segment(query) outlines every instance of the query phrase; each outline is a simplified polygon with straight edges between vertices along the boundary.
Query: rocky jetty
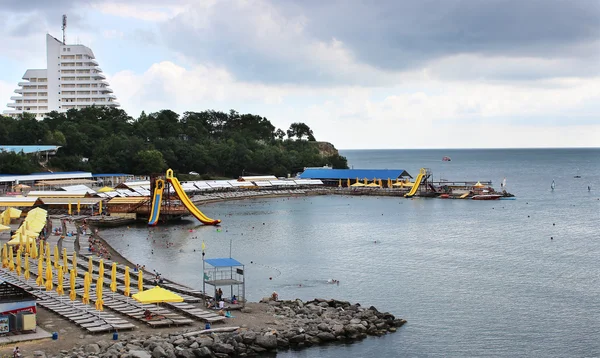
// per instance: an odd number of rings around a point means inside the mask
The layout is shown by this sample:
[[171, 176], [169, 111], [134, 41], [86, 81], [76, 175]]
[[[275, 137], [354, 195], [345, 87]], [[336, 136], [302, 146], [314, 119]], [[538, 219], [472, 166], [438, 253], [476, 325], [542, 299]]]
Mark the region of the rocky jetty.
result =
[[[160, 358], [233, 357], [254, 356], [266, 354], [273, 355], [279, 350], [298, 349], [333, 342], [350, 342], [363, 339], [369, 335], [380, 336], [394, 331], [406, 322], [389, 313], [381, 313], [374, 307], [364, 308], [359, 305], [343, 301], [319, 299], [307, 302], [299, 300], [287, 301], [272, 301], [264, 299], [274, 320], [261, 329], [249, 329], [245, 327], [225, 327], [199, 331], [190, 331], [173, 334], [159, 333], [143, 336], [133, 333], [122, 337], [116, 342], [101, 341], [61, 352], [60, 357], [137, 358]], [[36, 352], [38, 357], [46, 357], [42, 352]]]

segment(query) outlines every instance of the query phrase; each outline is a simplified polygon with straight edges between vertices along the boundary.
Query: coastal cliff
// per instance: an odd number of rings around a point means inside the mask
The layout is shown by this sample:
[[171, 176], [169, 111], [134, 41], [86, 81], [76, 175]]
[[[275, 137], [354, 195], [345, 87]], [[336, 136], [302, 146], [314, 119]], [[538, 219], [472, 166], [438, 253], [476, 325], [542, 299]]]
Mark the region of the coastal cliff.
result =
[[340, 155], [338, 151], [332, 143], [328, 142], [319, 141], [315, 141], [314, 144], [317, 148], [319, 151], [320, 155], [324, 157], [328, 157], [336, 155]]

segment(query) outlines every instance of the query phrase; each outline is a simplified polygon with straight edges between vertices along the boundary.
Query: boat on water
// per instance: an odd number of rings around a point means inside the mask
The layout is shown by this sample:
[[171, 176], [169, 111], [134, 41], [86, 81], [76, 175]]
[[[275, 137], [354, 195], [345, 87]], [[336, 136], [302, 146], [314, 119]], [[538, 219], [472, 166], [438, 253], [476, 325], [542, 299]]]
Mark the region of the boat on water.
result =
[[503, 196], [499, 194], [480, 194], [478, 195], [474, 195], [472, 198], [472, 200], [497, 200], [501, 198]]
[[444, 156], [442, 159], [442, 161], [451, 161], [451, 158], [447, 156]]

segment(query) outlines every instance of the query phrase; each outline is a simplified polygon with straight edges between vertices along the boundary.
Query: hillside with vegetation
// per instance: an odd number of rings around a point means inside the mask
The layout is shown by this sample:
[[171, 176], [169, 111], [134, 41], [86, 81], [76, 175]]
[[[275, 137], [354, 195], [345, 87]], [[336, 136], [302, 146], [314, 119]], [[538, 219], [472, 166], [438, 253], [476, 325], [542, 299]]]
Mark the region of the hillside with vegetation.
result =
[[[92, 107], [63, 113], [51, 112], [42, 120], [37, 120], [31, 115], [25, 114], [17, 118], [0, 116], [0, 145], [58, 145], [63, 147], [43, 166], [56, 171], [90, 171], [96, 173], [126, 173], [140, 175], [163, 172], [167, 168], [171, 168], [177, 173], [197, 172], [204, 177], [237, 177], [241, 175], [266, 174], [285, 176], [301, 171], [304, 167], [330, 165], [336, 168], [347, 168], [347, 160], [335, 150], [321, 151], [322, 142], [317, 142], [311, 129], [305, 123], [294, 123], [285, 131], [278, 129], [266, 118], [251, 114], [241, 114], [233, 110], [227, 113], [217, 111], [185, 112], [182, 116], [168, 109], [149, 114], [142, 113], [137, 119], [131, 118], [124, 110], [105, 107]], [[36, 156], [19, 153], [0, 152], [0, 174], [24, 174], [45, 171]]]

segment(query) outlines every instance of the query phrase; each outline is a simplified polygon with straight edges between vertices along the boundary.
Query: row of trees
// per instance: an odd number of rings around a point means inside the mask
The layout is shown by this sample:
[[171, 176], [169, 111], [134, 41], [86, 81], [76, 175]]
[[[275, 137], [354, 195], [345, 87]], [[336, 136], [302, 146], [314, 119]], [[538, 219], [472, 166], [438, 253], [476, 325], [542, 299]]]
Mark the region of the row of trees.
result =
[[[0, 117], [0, 145], [58, 145], [63, 146], [48, 164], [51, 169], [65, 171], [82, 170], [100, 173], [119, 172], [144, 175], [161, 172], [170, 167], [179, 173], [198, 172], [210, 177], [237, 177], [243, 172], [247, 174], [273, 174], [282, 176], [300, 171], [307, 166], [332, 165], [336, 168], [348, 168], [346, 159], [339, 155], [323, 156], [319, 151], [312, 131], [305, 123], [293, 123], [287, 131], [278, 129], [264, 117], [250, 114], [241, 114], [233, 110], [228, 113], [216, 111], [186, 112], [181, 116], [169, 110], [148, 114], [143, 113], [136, 119], [130, 117], [124, 110], [105, 107], [92, 107], [63, 113], [51, 112], [40, 122], [27, 113], [19, 118]], [[41, 169], [39, 163], [28, 155], [9, 153], [0, 153], [0, 173], [27, 173]]]

